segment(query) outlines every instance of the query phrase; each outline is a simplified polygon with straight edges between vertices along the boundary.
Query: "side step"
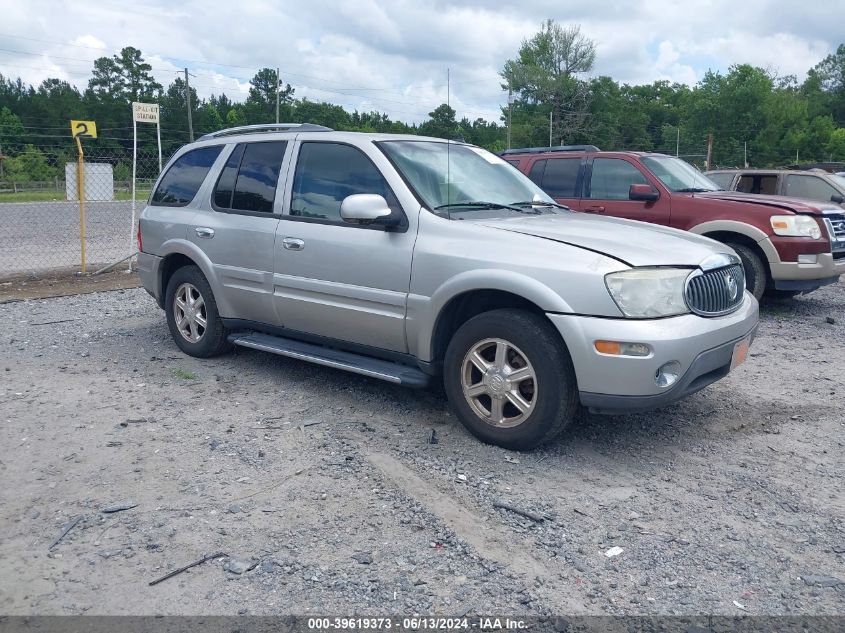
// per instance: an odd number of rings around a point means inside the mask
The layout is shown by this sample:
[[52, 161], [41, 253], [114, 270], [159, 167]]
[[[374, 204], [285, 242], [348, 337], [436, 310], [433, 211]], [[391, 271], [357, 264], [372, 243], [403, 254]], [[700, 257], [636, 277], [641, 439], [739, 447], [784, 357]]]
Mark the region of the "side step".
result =
[[422, 388], [428, 385], [430, 377], [419, 369], [397, 363], [281, 337], [260, 333], [234, 333], [227, 338], [233, 344], [302, 360], [325, 366], [336, 368], [413, 388]]

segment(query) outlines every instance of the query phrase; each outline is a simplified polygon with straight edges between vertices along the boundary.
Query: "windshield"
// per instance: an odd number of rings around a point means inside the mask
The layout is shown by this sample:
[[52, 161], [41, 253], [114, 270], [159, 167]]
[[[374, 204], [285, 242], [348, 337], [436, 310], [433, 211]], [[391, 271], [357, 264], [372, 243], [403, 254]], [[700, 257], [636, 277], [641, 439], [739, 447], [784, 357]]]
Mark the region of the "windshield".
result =
[[642, 158], [642, 161], [650, 170], [671, 192], [693, 192], [716, 191], [723, 189], [688, 163], [676, 157], [664, 156], [647, 156]]
[[841, 189], [845, 190], [845, 175], [841, 175], [837, 173], [838, 174], [831, 174], [830, 177]]
[[555, 205], [554, 201], [523, 174], [498, 156], [477, 147], [452, 142], [422, 141], [385, 141], [378, 144], [387, 155], [429, 209], [448, 216], [451, 207], [456, 211], [469, 212], [473, 210], [462, 207], [462, 203], [473, 203], [476, 209], [488, 212], [498, 205], [505, 206], [499, 211], [518, 212], [518, 208], [507, 208], [520, 204]]

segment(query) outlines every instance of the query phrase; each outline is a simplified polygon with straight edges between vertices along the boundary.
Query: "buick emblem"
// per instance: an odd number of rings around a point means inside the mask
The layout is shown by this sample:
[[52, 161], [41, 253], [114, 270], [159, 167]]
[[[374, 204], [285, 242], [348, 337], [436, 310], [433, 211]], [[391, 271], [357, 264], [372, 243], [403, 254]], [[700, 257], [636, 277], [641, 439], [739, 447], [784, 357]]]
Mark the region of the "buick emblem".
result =
[[727, 273], [724, 276], [724, 277], [729, 299], [732, 302], [736, 300], [739, 293], [739, 290], [737, 282], [731, 274]]

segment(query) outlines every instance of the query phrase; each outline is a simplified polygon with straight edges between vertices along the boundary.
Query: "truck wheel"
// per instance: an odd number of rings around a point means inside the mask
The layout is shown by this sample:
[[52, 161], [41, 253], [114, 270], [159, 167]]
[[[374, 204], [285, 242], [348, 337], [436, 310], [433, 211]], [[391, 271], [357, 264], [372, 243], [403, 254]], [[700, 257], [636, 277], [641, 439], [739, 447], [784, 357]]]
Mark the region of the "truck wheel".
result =
[[471, 433], [483, 441], [513, 450], [529, 450], [556, 437], [572, 419], [578, 403], [577, 384], [570, 356], [559, 335], [550, 323], [538, 315], [515, 309], [498, 309], [480, 314], [463, 324], [452, 337], [447, 349], [444, 365], [444, 386], [450, 401], [461, 421]]
[[728, 242], [726, 244], [735, 250], [740, 259], [745, 271], [746, 285], [746, 289], [759, 301], [762, 297], [767, 285], [767, 272], [766, 267], [757, 253], [745, 245]]
[[226, 337], [228, 333], [223, 326], [210, 285], [199, 268], [195, 266], [186, 266], [177, 270], [169, 280], [165, 296], [165, 310], [168, 324], [173, 340], [182, 351], [191, 356], [204, 358], [218, 355], [232, 348]]

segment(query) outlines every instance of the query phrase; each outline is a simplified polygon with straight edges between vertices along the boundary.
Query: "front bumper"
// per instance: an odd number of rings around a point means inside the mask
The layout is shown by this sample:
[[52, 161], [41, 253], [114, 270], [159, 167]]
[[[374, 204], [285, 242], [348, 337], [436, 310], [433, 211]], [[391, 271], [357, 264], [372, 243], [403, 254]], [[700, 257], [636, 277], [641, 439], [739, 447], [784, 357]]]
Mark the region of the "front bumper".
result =
[[[738, 311], [722, 317], [705, 318], [690, 314], [660, 319], [639, 320], [615, 319], [558, 314], [548, 315], [563, 337], [572, 358], [582, 404], [600, 412], [647, 409], [663, 406], [682, 398], [725, 376], [729, 372], [734, 346], [739, 341], [756, 333], [758, 318], [758, 304], [748, 292]], [[612, 356], [598, 353], [593, 346], [596, 340], [644, 343], [652, 348], [652, 354], [646, 357]], [[668, 361], [677, 361], [681, 366], [681, 376], [671, 387], [659, 388], [654, 380], [657, 370]]]
[[142, 286], [157, 302], [161, 307], [163, 303], [163, 291], [160, 285], [160, 281], [161, 277], [159, 273], [163, 258], [144, 252], [139, 252], [137, 256], [138, 271]]
[[817, 264], [807, 264], [795, 262], [769, 262], [772, 280], [776, 289], [783, 290], [812, 290], [837, 281], [840, 275], [845, 274], [845, 257], [840, 256], [835, 259], [833, 253], [822, 253], [817, 255]]

